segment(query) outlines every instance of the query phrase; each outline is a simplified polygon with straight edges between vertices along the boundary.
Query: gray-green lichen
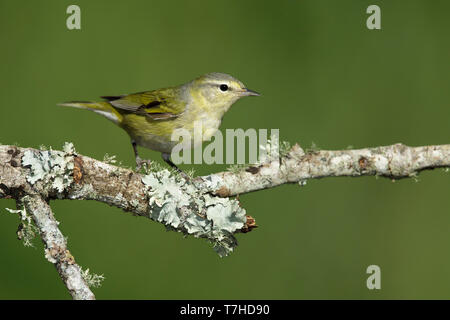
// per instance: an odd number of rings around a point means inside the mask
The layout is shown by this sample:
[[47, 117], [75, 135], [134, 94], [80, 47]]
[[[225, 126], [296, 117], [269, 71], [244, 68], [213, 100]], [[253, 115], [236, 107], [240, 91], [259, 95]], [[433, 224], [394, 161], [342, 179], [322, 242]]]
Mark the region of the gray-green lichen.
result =
[[233, 199], [216, 197], [204, 192], [192, 183], [187, 181], [179, 175], [173, 175], [166, 169], [161, 171], [148, 174], [143, 177], [142, 181], [147, 188], [150, 208], [149, 217], [154, 220], [165, 224], [168, 229], [179, 231], [197, 237], [206, 238], [214, 244], [214, 250], [221, 256], [226, 256], [238, 245], [233, 233], [243, 228], [246, 221], [246, 217], [245, 210], [239, 206], [238, 201]]
[[18, 214], [21, 220], [21, 222], [17, 231], [17, 235], [19, 240], [23, 240], [23, 245], [27, 247], [33, 247], [33, 240], [36, 236], [38, 234], [38, 230], [34, 224], [33, 224], [31, 216], [27, 212], [25, 208], [23, 208], [16, 210], [8, 208], [5, 208], [8, 212]]
[[106, 279], [105, 278], [103, 274], [99, 275], [94, 273], [91, 273], [88, 267], [86, 270], [84, 270], [80, 267], [81, 272], [81, 276], [88, 286], [88, 287], [92, 287], [97, 288], [101, 287], [102, 282]]
[[116, 164], [117, 160], [116, 161], [116, 156], [114, 155], [109, 155], [107, 152], [104, 156], [103, 161], [104, 162], [108, 164]]
[[22, 165], [31, 167], [27, 180], [32, 185], [39, 181], [41, 181], [46, 186], [59, 193], [63, 192], [66, 188], [70, 186], [73, 181], [72, 173], [74, 166], [74, 159], [75, 151], [72, 143], [65, 142], [62, 153], [61, 151], [43, 150], [38, 151], [32, 150], [26, 150], [22, 158]]
[[315, 153], [321, 150], [320, 149], [318, 146], [317, 146], [315, 142], [312, 142], [311, 145], [311, 147], [306, 149], [305, 152], [311, 154], [311, 153]]
[[248, 164], [233, 164], [229, 166], [228, 166], [226, 170], [232, 173], [236, 174], [243, 171], [249, 167], [251, 166]]

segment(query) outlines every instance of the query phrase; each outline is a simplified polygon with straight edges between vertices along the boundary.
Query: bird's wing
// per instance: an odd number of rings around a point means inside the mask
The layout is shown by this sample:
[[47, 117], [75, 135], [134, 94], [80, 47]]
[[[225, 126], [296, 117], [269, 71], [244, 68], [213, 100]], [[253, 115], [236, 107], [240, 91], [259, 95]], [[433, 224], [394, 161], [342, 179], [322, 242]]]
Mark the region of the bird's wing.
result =
[[164, 120], [178, 117], [185, 109], [186, 103], [181, 99], [177, 88], [170, 88], [166, 89], [162, 89], [119, 96], [103, 96], [102, 98], [106, 99], [115, 108], [128, 112], [146, 116], [153, 120]]

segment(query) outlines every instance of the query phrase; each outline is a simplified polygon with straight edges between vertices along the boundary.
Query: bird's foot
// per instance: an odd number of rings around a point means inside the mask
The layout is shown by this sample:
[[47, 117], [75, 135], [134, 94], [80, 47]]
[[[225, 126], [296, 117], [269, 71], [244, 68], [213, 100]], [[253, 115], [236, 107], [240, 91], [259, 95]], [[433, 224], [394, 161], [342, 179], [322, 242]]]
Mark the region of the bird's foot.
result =
[[[143, 159], [138, 156], [136, 158], [136, 167], [135, 171], [139, 173], [144, 166], [147, 172], [149, 169], [152, 165], [152, 160], [148, 159]], [[178, 174], [188, 182], [191, 182], [191, 177], [180, 169], [169, 160], [168, 162], [172, 169], [174, 171]]]
[[180, 177], [183, 177], [187, 182], [191, 182], [191, 177], [188, 175], [183, 171], [177, 168], [176, 172], [182, 176]]
[[148, 170], [150, 167], [152, 163], [152, 160], [148, 159], [141, 159], [140, 157], [136, 157], [136, 167], [135, 171], [139, 172], [145, 164], [146, 169]]
[[168, 153], [163, 153], [161, 154], [164, 161], [175, 171], [183, 178], [187, 181], [189, 182], [191, 181], [191, 177], [184, 172], [173, 163], [170, 158], [170, 154]]

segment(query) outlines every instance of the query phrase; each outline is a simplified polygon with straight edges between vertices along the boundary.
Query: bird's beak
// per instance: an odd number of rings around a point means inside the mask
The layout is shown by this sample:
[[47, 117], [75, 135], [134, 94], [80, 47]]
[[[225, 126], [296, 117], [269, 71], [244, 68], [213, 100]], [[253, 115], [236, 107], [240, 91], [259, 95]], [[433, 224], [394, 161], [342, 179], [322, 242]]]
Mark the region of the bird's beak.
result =
[[243, 88], [242, 95], [245, 96], [259, 96], [261, 95], [257, 92], [246, 88], [244, 90]]

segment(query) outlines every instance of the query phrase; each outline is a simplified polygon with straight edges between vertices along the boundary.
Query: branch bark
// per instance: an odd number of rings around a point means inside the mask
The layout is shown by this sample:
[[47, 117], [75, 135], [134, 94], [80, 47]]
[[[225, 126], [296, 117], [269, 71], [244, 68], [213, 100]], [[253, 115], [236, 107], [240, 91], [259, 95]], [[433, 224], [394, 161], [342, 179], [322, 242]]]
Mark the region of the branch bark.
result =
[[41, 150], [4, 145], [0, 145], [0, 198], [14, 198], [31, 215], [45, 245], [47, 259], [55, 265], [68, 290], [75, 299], [95, 299], [83, 277], [82, 272], [67, 248], [66, 241], [60, 230], [48, 203], [54, 199], [96, 200], [162, 223], [169, 229], [207, 239], [213, 243], [215, 249], [221, 256], [230, 253], [237, 244], [234, 233], [249, 231], [256, 226], [253, 218], [248, 216], [237, 200], [229, 197], [289, 183], [302, 183], [309, 179], [342, 176], [378, 176], [396, 179], [416, 176], [422, 170], [450, 167], [450, 145], [411, 147], [400, 144], [388, 146], [355, 150], [321, 151], [306, 152], [297, 144], [283, 155], [265, 163], [251, 166], [236, 172], [222, 172], [196, 178], [190, 182], [165, 170], [143, 174], [77, 154], [71, 144], [66, 144], [63, 151]]
[[300, 183], [310, 179], [344, 176], [350, 177], [367, 176], [376, 176], [385, 177], [393, 180], [416, 176], [420, 171], [438, 168], [450, 167], [450, 145], [439, 145], [416, 147], [409, 147], [402, 144], [352, 150], [334, 150], [330, 151], [324, 150], [306, 152], [296, 144], [283, 158], [267, 163], [250, 167], [238, 173], [226, 172], [216, 173], [204, 178], [209, 181], [208, 188], [213, 192], [222, 196], [231, 196], [274, 187], [288, 183]]
[[26, 211], [31, 214], [34, 222], [39, 231], [42, 240], [45, 246], [45, 256], [49, 262], [54, 264], [60, 276], [73, 299], [80, 300], [94, 300], [95, 297], [83, 277], [81, 268], [75, 263], [75, 259], [67, 248], [66, 239], [58, 228], [58, 224], [48, 203], [38, 195], [26, 195], [19, 200], [23, 205]]

